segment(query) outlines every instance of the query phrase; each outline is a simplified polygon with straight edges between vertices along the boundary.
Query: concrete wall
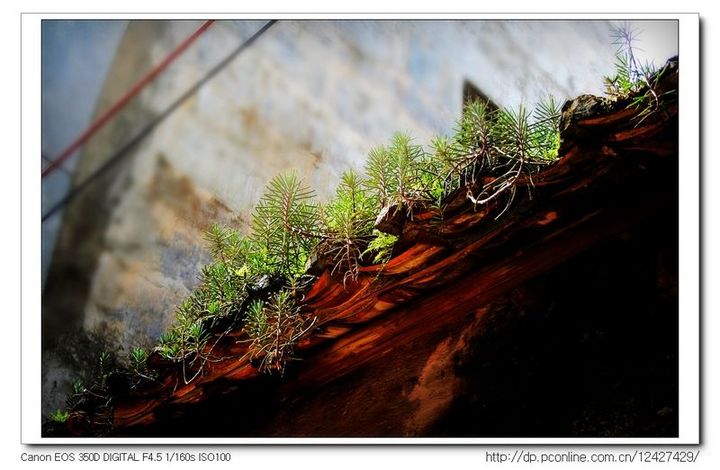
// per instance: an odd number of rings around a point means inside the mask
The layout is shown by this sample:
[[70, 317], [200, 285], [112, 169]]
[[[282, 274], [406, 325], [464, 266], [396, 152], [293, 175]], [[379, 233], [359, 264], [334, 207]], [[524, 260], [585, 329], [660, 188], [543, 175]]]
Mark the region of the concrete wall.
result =
[[[316, 190], [321, 200], [331, 195], [342, 171], [350, 167], [361, 168], [370, 147], [386, 142], [397, 131], [408, 131], [424, 144], [436, 133], [449, 133], [461, 111], [463, 82], [467, 79], [500, 106], [531, 105], [549, 93], [563, 99], [584, 93], [602, 94], [602, 76], [612, 72], [613, 51], [607, 22], [393, 21], [282, 21], [275, 25], [141, 142], [111, 173], [103, 177], [66, 208], [43, 299], [45, 359], [45, 404], [51, 410], [73, 373], [55, 373], [63, 367], [69, 371], [90, 357], [81, 351], [66, 352], [69, 343], [61, 338], [97, 334], [113, 348], [152, 344], [173, 319], [173, 307], [195, 286], [200, 267], [209, 260], [202, 243], [202, 231], [216, 221], [247, 229], [253, 207], [267, 181], [279, 172], [295, 167]], [[73, 174], [75, 184], [83, 180], [116, 149], [263, 23], [259, 22], [218, 22], [176, 63], [86, 146]], [[96, 109], [104, 110], [142, 74], [198, 26], [199, 22], [144, 22], [130, 22], [119, 46]], [[661, 37], [678, 36], [674, 24], [660, 27]]]
[[[42, 90], [41, 113], [43, 170], [78, 135], [89, 125], [118, 45], [123, 36], [127, 25], [127, 21], [68, 21], [58, 20], [42, 22], [42, 47], [41, 58]], [[72, 173], [81, 152], [77, 151], [66, 161], [61, 170], [56, 171], [42, 182], [42, 210], [44, 215], [67, 194], [71, 187]], [[57, 215], [48, 219], [42, 226], [42, 273], [44, 286], [58, 230], [62, 219], [60, 211]]]

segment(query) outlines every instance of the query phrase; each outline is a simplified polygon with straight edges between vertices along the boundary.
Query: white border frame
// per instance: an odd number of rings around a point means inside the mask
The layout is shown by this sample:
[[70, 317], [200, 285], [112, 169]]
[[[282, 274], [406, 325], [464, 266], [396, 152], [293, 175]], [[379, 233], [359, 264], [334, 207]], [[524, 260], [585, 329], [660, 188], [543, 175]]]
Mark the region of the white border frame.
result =
[[[461, 444], [516, 445], [543, 444], [553, 445], [620, 444], [700, 444], [700, 380], [699, 369], [700, 269], [699, 168], [699, 15], [694, 13], [676, 14], [350, 14], [269, 13], [237, 14], [26, 14], [21, 17], [22, 56], [21, 163], [22, 206], [21, 333], [21, 421], [21, 443], [26, 444], [98, 444], [103, 445], [126, 444], [195, 444], [214, 445], [237, 444]], [[41, 219], [40, 98], [41, 19], [145, 19], [155, 19], [394, 19], [490, 19], [581, 20], [586, 19], [679, 20], [679, 56], [681, 60], [679, 82], [679, 149], [679, 314], [679, 436], [675, 438], [42, 438], [41, 433], [41, 353], [40, 349], [41, 315]]]

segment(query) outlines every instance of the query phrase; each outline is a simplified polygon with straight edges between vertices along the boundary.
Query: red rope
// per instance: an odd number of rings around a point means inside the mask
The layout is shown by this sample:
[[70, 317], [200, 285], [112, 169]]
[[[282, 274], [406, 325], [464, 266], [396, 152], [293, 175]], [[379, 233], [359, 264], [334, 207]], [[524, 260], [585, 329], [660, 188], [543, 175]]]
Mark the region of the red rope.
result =
[[130, 88], [124, 95], [94, 121], [90, 124], [86, 130], [82, 133], [63, 150], [42, 172], [42, 178], [44, 178], [55, 170], [71, 155], [81, 146], [86, 142], [105, 124], [129, 102], [147, 85], [151, 82], [209, 28], [215, 20], [207, 20], [191, 35], [189, 36], [181, 43], [167, 56], [143, 77]]

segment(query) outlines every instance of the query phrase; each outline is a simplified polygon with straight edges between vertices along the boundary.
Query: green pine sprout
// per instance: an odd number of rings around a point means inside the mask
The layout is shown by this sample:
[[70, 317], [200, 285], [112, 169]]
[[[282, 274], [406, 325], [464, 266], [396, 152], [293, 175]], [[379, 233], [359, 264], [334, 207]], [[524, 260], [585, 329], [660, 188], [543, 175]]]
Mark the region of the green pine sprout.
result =
[[258, 368], [263, 372], [283, 374], [288, 362], [295, 359], [294, 350], [296, 342], [311, 329], [316, 319], [310, 319], [300, 311], [300, 307], [289, 290], [281, 290], [271, 297], [268, 302], [254, 302], [247, 311], [245, 331], [251, 339], [249, 348], [251, 359], [261, 359]]
[[373, 233], [375, 236], [369, 244], [363, 255], [368, 254], [375, 254], [372, 260], [374, 264], [385, 264], [390, 259], [394, 245], [399, 238], [396, 236], [384, 233], [374, 229]]
[[264, 336], [268, 330], [268, 325], [267, 316], [264, 309], [264, 302], [258, 299], [251, 303], [247, 310], [245, 320], [245, 329], [251, 338], [256, 338]]
[[331, 274], [341, 273], [344, 282], [357, 279], [359, 267], [364, 249], [367, 245], [371, 236], [375, 219], [376, 202], [374, 197], [369, 194], [364, 180], [354, 170], [344, 172], [334, 198], [322, 210], [322, 221], [326, 243], [324, 248], [326, 253], [331, 256], [334, 264]]
[[559, 129], [561, 113], [560, 103], [550, 94], [545, 101], [541, 101], [537, 106], [533, 114], [534, 123], [533, 123], [530, 137], [531, 145], [531, 150], [534, 159], [547, 162], [552, 162], [557, 158], [560, 145], [560, 133]]
[[70, 415], [71, 414], [67, 411], [59, 409], [49, 415], [50, 419], [54, 422], [59, 423], [64, 423], [69, 419]]
[[611, 34], [613, 43], [616, 47], [615, 58], [615, 71], [614, 75], [604, 77], [607, 92], [612, 96], [623, 98], [634, 92], [636, 92], [644, 85], [642, 77], [641, 65], [636, 61], [634, 44], [637, 39], [637, 31], [632, 29], [628, 23], [612, 27]]
[[379, 207], [387, 206], [392, 200], [397, 192], [397, 180], [393, 177], [395, 164], [391, 158], [390, 154], [384, 146], [380, 146], [370, 150], [366, 164], [365, 171], [367, 177], [365, 184], [371, 194], [377, 201]]
[[615, 58], [615, 71], [613, 75], [604, 77], [606, 92], [609, 96], [617, 100], [627, 100], [631, 95], [635, 95], [630, 101], [628, 106], [640, 111], [635, 118], [637, 126], [654, 113], [662, 109], [662, 103], [665, 96], [676, 93], [676, 89], [661, 93], [658, 89], [659, 80], [664, 75], [666, 68], [658, 69], [653, 62], [639, 62], [635, 53], [635, 44], [640, 34], [626, 23], [612, 28], [613, 43], [616, 47]]
[[74, 394], [78, 395], [84, 393], [86, 389], [82, 381], [80, 380], [76, 380], [73, 384], [73, 390]]
[[274, 272], [278, 272], [288, 279], [293, 279], [302, 274], [309, 256], [321, 237], [317, 230], [320, 219], [319, 205], [315, 201], [315, 194], [299, 177], [296, 172], [292, 171], [277, 176], [271, 180], [254, 211], [252, 223], [252, 239], [266, 254], [268, 263]]
[[132, 349], [130, 353], [130, 360], [131, 368], [136, 371], [144, 371], [147, 367], [146, 360], [147, 362], [147, 353], [145, 349], [137, 347]]
[[424, 200], [425, 187], [422, 176], [421, 163], [425, 156], [424, 147], [412, 143], [412, 139], [408, 134], [398, 133], [393, 136], [391, 143], [388, 147], [379, 147], [370, 151], [365, 170], [368, 177], [366, 183], [371, 195], [378, 201], [380, 208], [392, 204], [401, 204], [405, 206], [411, 216], [413, 207]]

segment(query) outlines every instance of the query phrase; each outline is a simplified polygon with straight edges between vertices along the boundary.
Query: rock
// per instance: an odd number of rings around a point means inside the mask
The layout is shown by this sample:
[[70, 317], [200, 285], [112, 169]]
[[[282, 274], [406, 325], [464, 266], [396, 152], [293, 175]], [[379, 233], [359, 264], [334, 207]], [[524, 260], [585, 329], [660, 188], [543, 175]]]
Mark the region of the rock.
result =
[[324, 240], [313, 251], [308, 258], [305, 268], [306, 275], [319, 276], [327, 270], [331, 270], [333, 265], [332, 261], [332, 257], [327, 254], [329, 246]]
[[403, 226], [407, 217], [407, 212], [405, 207], [401, 204], [394, 203], [384, 206], [381, 210], [375, 222], [375, 228], [379, 231], [393, 235], [400, 236], [403, 231]]

